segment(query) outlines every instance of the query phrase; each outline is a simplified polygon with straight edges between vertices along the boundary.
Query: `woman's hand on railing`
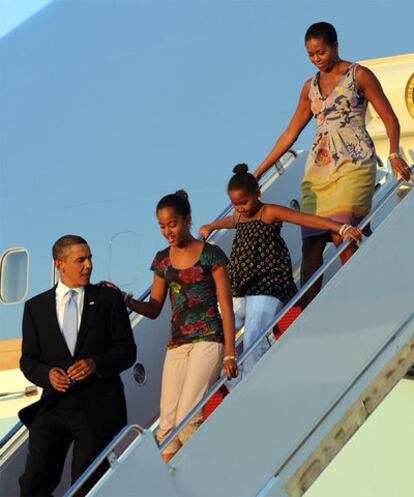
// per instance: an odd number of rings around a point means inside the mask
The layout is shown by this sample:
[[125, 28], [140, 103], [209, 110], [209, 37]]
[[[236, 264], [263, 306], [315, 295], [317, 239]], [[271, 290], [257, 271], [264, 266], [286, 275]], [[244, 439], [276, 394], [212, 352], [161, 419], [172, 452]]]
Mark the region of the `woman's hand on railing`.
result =
[[223, 366], [227, 379], [229, 380], [238, 376], [238, 369], [237, 362], [235, 356], [231, 355], [233, 356], [224, 356], [223, 362]]
[[198, 233], [204, 240], [208, 240], [207, 239], [213, 230], [209, 224], [208, 224], [201, 226]]
[[409, 181], [412, 173], [411, 169], [403, 158], [397, 153], [394, 153], [389, 156], [389, 161], [391, 165], [392, 170], [395, 176], [398, 181]]
[[343, 235], [343, 239], [346, 240], [352, 240], [358, 243], [361, 242], [362, 238], [362, 233], [360, 229], [356, 227], [352, 226], [346, 230]]

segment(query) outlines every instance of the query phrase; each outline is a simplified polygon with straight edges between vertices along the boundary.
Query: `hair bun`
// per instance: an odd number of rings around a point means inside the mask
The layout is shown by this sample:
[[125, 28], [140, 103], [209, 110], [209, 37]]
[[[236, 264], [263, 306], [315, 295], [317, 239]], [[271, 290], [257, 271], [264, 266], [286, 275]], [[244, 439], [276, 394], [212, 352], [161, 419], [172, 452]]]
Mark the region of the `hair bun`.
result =
[[178, 196], [186, 200], [188, 200], [188, 195], [186, 191], [181, 189], [182, 190], [178, 190], [174, 193]]
[[236, 174], [246, 174], [248, 171], [248, 165], [244, 163], [240, 163], [242, 164], [237, 164], [233, 169], [233, 173]]

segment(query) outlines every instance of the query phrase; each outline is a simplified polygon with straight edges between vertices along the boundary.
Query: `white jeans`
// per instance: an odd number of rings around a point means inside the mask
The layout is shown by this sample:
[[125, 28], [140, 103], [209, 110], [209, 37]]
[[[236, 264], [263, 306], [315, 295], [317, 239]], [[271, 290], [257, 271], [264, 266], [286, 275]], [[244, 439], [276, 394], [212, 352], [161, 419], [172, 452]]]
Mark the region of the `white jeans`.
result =
[[[202, 341], [194, 343], [185, 344], [167, 350], [163, 371], [160, 407], [160, 428], [157, 434], [157, 441], [161, 444], [181, 422], [185, 417], [204, 396], [206, 392], [210, 389], [218, 377], [223, 363], [223, 343]], [[177, 451], [192, 435], [202, 422], [202, 411], [199, 411], [171, 443], [165, 448], [164, 453], [172, 453]]]
[[[262, 295], [250, 296], [233, 298], [233, 306], [236, 324], [236, 329], [240, 328], [244, 323], [243, 346], [243, 350], [246, 351], [263, 329], [275, 316], [277, 312], [282, 306], [282, 302], [275, 297]], [[262, 340], [260, 344], [255, 349], [244, 362], [242, 369], [239, 374], [240, 378], [248, 374], [256, 363], [269, 347], [267, 340]]]

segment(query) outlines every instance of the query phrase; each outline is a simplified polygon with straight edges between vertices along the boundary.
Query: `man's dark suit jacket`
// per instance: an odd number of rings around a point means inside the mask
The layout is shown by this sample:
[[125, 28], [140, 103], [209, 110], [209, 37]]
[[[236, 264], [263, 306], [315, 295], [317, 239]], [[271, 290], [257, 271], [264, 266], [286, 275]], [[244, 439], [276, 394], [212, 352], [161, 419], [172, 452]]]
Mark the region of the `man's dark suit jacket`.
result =
[[96, 372], [85, 380], [77, 382], [74, 388], [92, 431], [102, 436], [114, 436], [127, 423], [125, 398], [119, 373], [132, 366], [136, 358], [136, 348], [127, 312], [120, 293], [111, 288], [86, 285], [85, 290], [83, 312], [74, 357], [70, 354], [58, 323], [55, 298], [55, 288], [38, 295], [27, 301], [24, 308], [22, 354], [20, 365], [25, 376], [33, 383], [43, 388], [42, 398], [37, 402], [19, 411], [20, 420], [29, 427], [34, 418], [65, 395], [56, 391], [49, 382], [49, 372], [52, 367], [58, 367], [65, 370], [79, 359], [94, 359], [96, 366]]

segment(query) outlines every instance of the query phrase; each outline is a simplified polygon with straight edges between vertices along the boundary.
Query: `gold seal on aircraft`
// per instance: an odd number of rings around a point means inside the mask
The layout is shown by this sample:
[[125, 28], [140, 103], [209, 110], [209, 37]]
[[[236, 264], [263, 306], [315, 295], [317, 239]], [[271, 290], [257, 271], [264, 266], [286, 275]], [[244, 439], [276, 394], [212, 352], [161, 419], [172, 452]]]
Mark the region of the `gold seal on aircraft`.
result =
[[414, 72], [409, 78], [407, 84], [405, 92], [405, 99], [408, 111], [412, 118], [414, 119]]

